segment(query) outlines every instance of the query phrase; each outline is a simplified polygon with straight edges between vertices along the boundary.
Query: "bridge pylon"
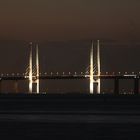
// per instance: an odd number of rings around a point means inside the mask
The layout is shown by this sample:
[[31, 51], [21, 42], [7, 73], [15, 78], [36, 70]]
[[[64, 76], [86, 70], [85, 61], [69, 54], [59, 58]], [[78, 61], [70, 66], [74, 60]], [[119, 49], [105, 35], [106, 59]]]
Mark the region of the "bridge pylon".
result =
[[36, 62], [35, 67], [35, 72], [33, 72], [33, 50], [32, 43], [30, 43], [30, 50], [29, 65], [29, 93], [32, 93], [33, 91], [33, 84], [36, 84], [36, 89], [35, 93], [37, 93], [38, 95], [39, 91], [39, 56], [38, 43], [36, 46], [36, 56], [35, 54], [36, 60], [35, 58]]
[[90, 94], [94, 94], [95, 93], [100, 94], [101, 83], [100, 78], [100, 43], [98, 39], [97, 42], [97, 46], [94, 46], [94, 44], [92, 40], [90, 55]]
[[33, 71], [32, 73], [33, 70], [32, 65], [33, 67], [32, 60], [33, 62], [32, 54], [33, 56], [32, 45], [32, 41], [30, 44], [30, 50], [29, 63], [29, 93], [32, 93], [32, 89], [33, 79]]

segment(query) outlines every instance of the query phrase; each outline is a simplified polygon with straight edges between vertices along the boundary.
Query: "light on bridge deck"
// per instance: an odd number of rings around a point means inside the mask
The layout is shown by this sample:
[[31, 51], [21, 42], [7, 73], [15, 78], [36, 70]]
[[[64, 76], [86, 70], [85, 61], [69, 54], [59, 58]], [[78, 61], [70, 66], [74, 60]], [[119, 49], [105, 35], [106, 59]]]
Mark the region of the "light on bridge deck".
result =
[[106, 72], [106, 75], [108, 75], [108, 72]]
[[132, 74], [135, 74], [135, 72], [132, 72]]

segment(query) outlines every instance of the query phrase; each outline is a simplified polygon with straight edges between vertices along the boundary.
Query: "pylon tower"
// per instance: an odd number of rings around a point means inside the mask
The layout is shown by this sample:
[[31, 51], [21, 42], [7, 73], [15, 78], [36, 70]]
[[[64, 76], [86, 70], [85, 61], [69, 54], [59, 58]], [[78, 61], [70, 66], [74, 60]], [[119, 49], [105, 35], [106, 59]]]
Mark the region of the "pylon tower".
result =
[[36, 60], [35, 58], [36, 62], [35, 67], [35, 71], [33, 74], [33, 50], [32, 43], [30, 43], [30, 50], [29, 65], [29, 93], [32, 93], [33, 91], [33, 84], [36, 84], [36, 89], [35, 93], [37, 93], [38, 95], [39, 91], [39, 56], [38, 43], [36, 46], [36, 56], [35, 54]]
[[33, 79], [33, 74], [32, 69], [33, 71], [32, 67], [33, 63], [32, 65], [32, 54], [33, 56], [32, 51], [32, 41], [30, 44], [30, 50], [29, 63], [29, 93], [32, 93], [32, 89]]
[[100, 81], [101, 83], [100, 78], [100, 44], [99, 40], [97, 40], [97, 44], [95, 47], [93, 42], [92, 40], [90, 55], [90, 94], [94, 94], [95, 93], [100, 94], [100, 88], [101, 84]]

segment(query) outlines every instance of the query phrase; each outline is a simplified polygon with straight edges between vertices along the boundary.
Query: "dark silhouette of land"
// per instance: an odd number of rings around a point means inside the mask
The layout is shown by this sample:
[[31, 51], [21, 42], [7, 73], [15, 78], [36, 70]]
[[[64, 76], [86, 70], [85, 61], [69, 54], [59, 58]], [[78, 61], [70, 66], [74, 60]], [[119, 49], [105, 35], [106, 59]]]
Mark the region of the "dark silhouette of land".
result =
[[65, 140], [77, 139], [81, 140], [82, 139], [91, 140], [102, 139], [113, 140], [136, 139], [140, 139], [140, 95], [113, 95], [109, 94], [105, 95], [72, 94], [41, 94], [37, 95], [33, 94], [0, 94], [0, 138], [13, 138], [24, 139], [26, 138], [41, 139], [43, 138], [52, 140], [53, 139], [67, 139]]

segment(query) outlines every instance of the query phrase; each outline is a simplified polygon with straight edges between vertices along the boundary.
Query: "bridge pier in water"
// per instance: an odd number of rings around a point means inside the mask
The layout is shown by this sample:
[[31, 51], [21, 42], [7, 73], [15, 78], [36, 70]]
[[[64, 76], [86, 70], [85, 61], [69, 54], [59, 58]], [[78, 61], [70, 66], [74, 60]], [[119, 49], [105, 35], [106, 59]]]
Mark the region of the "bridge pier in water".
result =
[[[114, 81], [114, 94], [119, 94], [119, 87], [120, 83], [119, 82], [120, 79], [119, 78], [115, 78]], [[139, 94], [139, 78], [134, 78], [134, 94]]]
[[18, 80], [15, 80], [14, 83], [14, 87], [15, 93], [18, 93], [19, 92], [18, 85]]
[[140, 79], [136, 78], [134, 80], [134, 92], [135, 94], [139, 94], [139, 80]]
[[119, 94], [119, 80], [120, 79], [116, 78], [114, 80], [114, 94]]

